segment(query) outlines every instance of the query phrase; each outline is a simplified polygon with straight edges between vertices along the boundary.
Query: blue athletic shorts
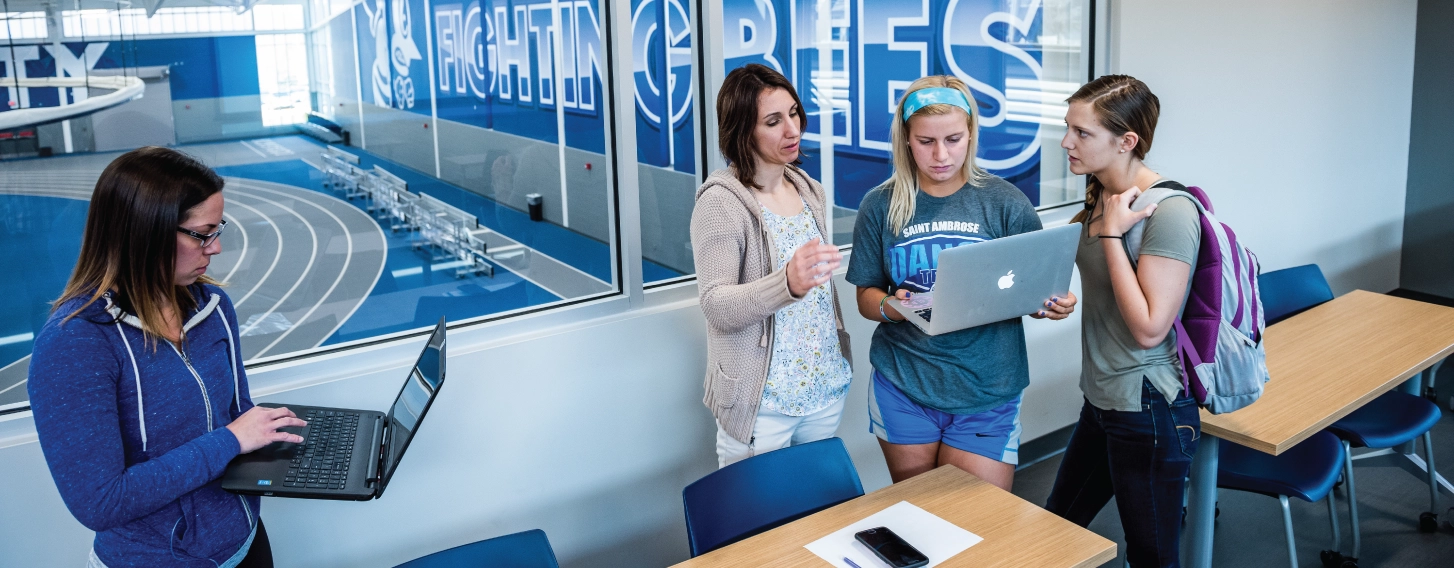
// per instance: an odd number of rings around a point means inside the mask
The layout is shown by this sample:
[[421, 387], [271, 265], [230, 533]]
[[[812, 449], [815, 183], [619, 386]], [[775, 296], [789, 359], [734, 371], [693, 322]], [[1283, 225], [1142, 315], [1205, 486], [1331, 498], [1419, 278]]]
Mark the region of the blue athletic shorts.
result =
[[1017, 396], [1003, 405], [977, 414], [965, 415], [951, 414], [921, 405], [909, 398], [878, 371], [874, 370], [868, 400], [871, 432], [889, 443], [906, 445], [941, 442], [957, 449], [983, 456], [1008, 464], [1018, 464], [1018, 451], [1022, 429], [1019, 418], [1021, 397]]

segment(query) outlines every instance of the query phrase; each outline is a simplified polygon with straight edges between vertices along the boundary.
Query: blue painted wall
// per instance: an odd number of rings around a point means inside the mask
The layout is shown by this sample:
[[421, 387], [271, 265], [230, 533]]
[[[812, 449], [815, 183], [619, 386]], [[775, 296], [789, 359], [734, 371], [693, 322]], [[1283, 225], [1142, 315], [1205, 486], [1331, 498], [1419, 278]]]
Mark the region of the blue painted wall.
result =
[[[179, 38], [92, 42], [70, 42], [62, 44], [70, 56], [93, 69], [114, 69], [131, 67], [168, 65], [171, 69], [171, 91], [173, 100], [190, 100], [242, 96], [256, 96], [260, 94], [255, 40], [253, 36], [228, 36], [223, 37]], [[83, 76], [85, 68], [61, 68], [50, 45], [36, 45], [17, 48], [17, 58], [24, 62], [28, 77]], [[59, 88], [29, 88], [27, 107], [51, 107], [60, 105]], [[13, 110], [10, 101], [12, 90], [0, 90], [0, 111]], [[0, 77], [10, 77], [11, 73], [4, 63], [0, 63]], [[99, 57], [91, 58], [99, 50]]]

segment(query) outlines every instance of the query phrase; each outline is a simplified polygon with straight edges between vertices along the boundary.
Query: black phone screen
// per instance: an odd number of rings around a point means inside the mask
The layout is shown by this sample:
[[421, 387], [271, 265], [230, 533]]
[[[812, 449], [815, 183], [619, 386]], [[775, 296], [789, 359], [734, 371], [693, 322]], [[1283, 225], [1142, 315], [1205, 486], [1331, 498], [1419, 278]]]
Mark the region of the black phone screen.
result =
[[855, 533], [855, 538], [871, 549], [883, 560], [896, 568], [911, 568], [927, 564], [928, 558], [889, 529], [885, 527], [877, 527]]

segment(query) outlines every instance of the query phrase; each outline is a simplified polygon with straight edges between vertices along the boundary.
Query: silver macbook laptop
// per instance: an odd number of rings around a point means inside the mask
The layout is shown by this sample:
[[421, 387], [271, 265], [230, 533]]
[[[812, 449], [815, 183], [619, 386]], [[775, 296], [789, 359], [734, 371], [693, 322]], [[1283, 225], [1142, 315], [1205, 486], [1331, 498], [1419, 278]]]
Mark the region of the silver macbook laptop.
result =
[[1081, 225], [1076, 223], [1063, 226], [1011, 236], [945, 250], [940, 252], [932, 292], [916, 294], [906, 302], [891, 298], [888, 302], [908, 320], [929, 335], [937, 335], [1035, 313], [1052, 297], [1063, 296], [1068, 292]]

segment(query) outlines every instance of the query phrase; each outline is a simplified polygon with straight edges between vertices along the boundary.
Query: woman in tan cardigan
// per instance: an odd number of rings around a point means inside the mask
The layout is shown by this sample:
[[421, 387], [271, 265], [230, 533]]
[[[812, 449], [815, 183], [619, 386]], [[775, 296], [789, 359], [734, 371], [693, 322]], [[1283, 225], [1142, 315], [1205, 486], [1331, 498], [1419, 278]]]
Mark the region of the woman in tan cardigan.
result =
[[730, 167], [713, 172], [697, 191], [691, 233], [701, 303], [708, 325], [708, 359], [704, 401], [716, 419], [719, 468], [756, 454], [834, 436], [851, 379], [849, 345], [831, 276], [842, 260], [837, 248], [825, 243], [827, 206], [823, 187], [798, 168], [801, 136], [807, 121], [796, 92], [786, 78], [768, 67], [752, 63], [728, 74], [718, 95], [719, 146]]

